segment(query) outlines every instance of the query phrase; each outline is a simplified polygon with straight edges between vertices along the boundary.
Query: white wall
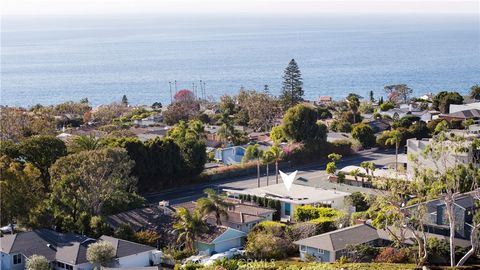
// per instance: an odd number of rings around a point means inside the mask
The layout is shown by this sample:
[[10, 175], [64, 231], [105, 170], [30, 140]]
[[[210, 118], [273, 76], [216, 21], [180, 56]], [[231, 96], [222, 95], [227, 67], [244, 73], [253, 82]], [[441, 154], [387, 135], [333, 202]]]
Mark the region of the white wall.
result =
[[241, 238], [235, 238], [233, 239], [232, 239], [220, 242], [215, 244], [215, 251], [218, 253], [227, 251], [232, 248], [237, 248], [241, 246]]
[[118, 261], [118, 266], [115, 267], [117, 268], [138, 267], [148, 266], [150, 265], [151, 251], [147, 251], [147, 252], [140, 253], [129, 256], [119, 258]]

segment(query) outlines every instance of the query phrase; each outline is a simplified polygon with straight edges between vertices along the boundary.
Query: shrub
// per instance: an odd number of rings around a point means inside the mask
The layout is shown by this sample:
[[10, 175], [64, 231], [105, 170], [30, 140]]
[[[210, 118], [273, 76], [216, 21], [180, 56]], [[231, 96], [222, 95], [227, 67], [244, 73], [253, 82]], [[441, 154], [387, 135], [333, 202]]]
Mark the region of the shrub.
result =
[[44, 256], [38, 255], [32, 255], [27, 259], [25, 269], [30, 270], [50, 270], [50, 267], [49, 262]]
[[360, 142], [364, 148], [366, 148], [374, 146], [376, 141], [375, 134], [374, 130], [367, 124], [362, 123], [355, 125], [352, 131], [352, 137]]
[[118, 238], [130, 241], [135, 241], [136, 239], [134, 230], [127, 224], [121, 224], [115, 231], [114, 235], [117, 239]]
[[157, 246], [157, 242], [160, 238], [160, 236], [156, 231], [148, 230], [144, 230], [135, 233], [136, 242], [147, 245], [152, 246]]
[[398, 249], [391, 247], [388, 247], [381, 249], [379, 253], [375, 259], [376, 262], [391, 263], [403, 263], [408, 261], [408, 254], [402, 249]]
[[391, 101], [388, 101], [380, 105], [380, 110], [383, 111], [387, 111], [391, 109], [395, 108], [395, 103]]

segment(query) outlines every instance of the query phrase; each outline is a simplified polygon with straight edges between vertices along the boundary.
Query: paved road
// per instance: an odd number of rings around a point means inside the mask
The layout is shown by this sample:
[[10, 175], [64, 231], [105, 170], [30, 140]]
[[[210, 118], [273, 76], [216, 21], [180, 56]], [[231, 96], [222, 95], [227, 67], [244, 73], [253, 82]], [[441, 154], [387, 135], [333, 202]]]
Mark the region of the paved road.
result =
[[[185, 202], [195, 200], [201, 197], [205, 188], [212, 188], [218, 190], [222, 190], [223, 188], [240, 189], [253, 188], [257, 187], [257, 177], [253, 176], [248, 176], [224, 180], [210, 182], [168, 190], [159, 193], [144, 195], [149, 203], [156, 203], [162, 200], [168, 200], [172, 204]], [[377, 193], [373, 190], [364, 188], [332, 183], [327, 181], [328, 176], [325, 170], [326, 163], [313, 163], [308, 165], [297, 166], [289, 170], [284, 170], [287, 172], [298, 170], [297, 177], [301, 177], [308, 180], [306, 183], [296, 179], [296, 183], [312, 186], [316, 186], [329, 189], [334, 188], [343, 191], [361, 191], [371, 193]], [[379, 167], [393, 164], [395, 160], [394, 151], [388, 150], [365, 150], [356, 155], [344, 158], [336, 164], [339, 169], [349, 165], [358, 165], [364, 161], [373, 161]], [[266, 178], [265, 175], [261, 178], [261, 186], [266, 185]], [[275, 176], [271, 175], [269, 178], [271, 184], [275, 182]], [[274, 174], [274, 169], [271, 169], [271, 174]]]

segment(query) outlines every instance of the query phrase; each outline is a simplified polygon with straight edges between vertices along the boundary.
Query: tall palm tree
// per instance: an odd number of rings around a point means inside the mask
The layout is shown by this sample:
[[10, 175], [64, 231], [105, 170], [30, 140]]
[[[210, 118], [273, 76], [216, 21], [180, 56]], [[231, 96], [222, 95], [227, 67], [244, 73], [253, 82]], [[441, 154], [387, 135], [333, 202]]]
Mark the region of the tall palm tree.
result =
[[278, 184], [278, 174], [279, 170], [278, 165], [282, 158], [284, 153], [282, 149], [278, 144], [275, 144], [267, 151], [272, 153], [275, 163], [275, 172], [276, 184]]
[[266, 163], [266, 169], [267, 177], [266, 181], [267, 183], [267, 187], [269, 184], [269, 164], [273, 162], [275, 159], [273, 152], [269, 151], [267, 151], [263, 153], [262, 157], [262, 161], [265, 165]]
[[395, 145], [396, 153], [396, 158], [395, 156], [396, 162], [395, 160], [396, 164], [395, 167], [397, 172], [398, 170], [398, 152], [403, 136], [401, 132], [397, 130], [393, 130], [389, 132], [389, 137], [385, 142], [386, 145]]
[[217, 226], [222, 224], [221, 219], [223, 217], [228, 219], [228, 208], [234, 204], [226, 202], [224, 197], [218, 194], [212, 189], [205, 189], [204, 192], [207, 196], [197, 200], [197, 206], [198, 212], [204, 216], [204, 218], [211, 214], [214, 214], [216, 221]]
[[174, 232], [178, 233], [177, 239], [177, 243], [185, 243], [185, 248], [190, 251], [194, 251], [194, 242], [196, 237], [200, 234], [206, 230], [206, 226], [203, 220], [200, 215], [197, 211], [191, 213], [185, 208], [182, 207], [176, 210], [176, 216], [179, 220], [173, 226]]
[[100, 145], [99, 140], [97, 140], [93, 134], [89, 134], [91, 135], [84, 135], [78, 136], [74, 138], [70, 141], [68, 145], [71, 152], [76, 153], [83, 151], [96, 150], [100, 148]]
[[[350, 170], [350, 175], [354, 177], [356, 182], [358, 181], [358, 175], [360, 174], [360, 170], [359, 169], [355, 169], [351, 171]], [[362, 176], [362, 188], [364, 185], [364, 180]]]

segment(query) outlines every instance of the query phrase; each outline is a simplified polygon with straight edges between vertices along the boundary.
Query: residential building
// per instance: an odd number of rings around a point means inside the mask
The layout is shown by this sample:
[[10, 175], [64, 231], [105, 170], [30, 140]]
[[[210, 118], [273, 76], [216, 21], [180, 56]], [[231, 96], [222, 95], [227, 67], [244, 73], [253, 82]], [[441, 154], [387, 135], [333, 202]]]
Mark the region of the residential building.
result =
[[450, 122], [455, 120], [458, 121], [473, 120], [475, 124], [480, 124], [480, 109], [469, 109], [460, 111], [452, 112], [451, 112], [447, 114], [440, 114], [439, 117], [440, 118], [444, 119]]
[[247, 235], [246, 233], [238, 230], [223, 226], [208, 225], [207, 228], [208, 228], [206, 232], [196, 237], [194, 245], [196, 250], [206, 255], [228, 251], [232, 248], [238, 248], [242, 246]]
[[[415, 167], [420, 167], [435, 170], [442, 170], [445, 168], [437, 168], [438, 162], [429, 157], [423, 157], [423, 153], [432, 142], [432, 139], [425, 138], [420, 140], [413, 138], [407, 140], [405, 148], [405, 155], [399, 155], [399, 162], [405, 164], [408, 174], [413, 176]], [[480, 151], [472, 148], [472, 140], [478, 137], [478, 134], [462, 132], [458, 135], [462, 136], [467, 140], [463, 143], [466, 147], [466, 151], [459, 153], [445, 153], [444, 159], [448, 167], [452, 166], [456, 163], [471, 164], [478, 166], [480, 161]], [[415, 163], [411, 158], [407, 158], [407, 154], [418, 159]], [[454, 133], [457, 131], [453, 130], [449, 133]]]
[[280, 216], [282, 220], [291, 221], [296, 207], [304, 205], [324, 206], [338, 209], [342, 209], [344, 206], [344, 198], [350, 195], [350, 193], [333, 190], [329, 190], [308, 186], [296, 184], [292, 184], [290, 190], [286, 189], [285, 185], [283, 183], [262, 187], [242, 190], [228, 189], [223, 189], [232, 197], [238, 198], [240, 194], [266, 198], [281, 201], [281, 209]]
[[449, 107], [449, 113], [454, 113], [462, 111], [475, 109], [480, 110], [480, 102], [472, 102], [474, 103], [460, 104], [450, 104]]
[[[266, 221], [271, 221], [275, 210], [273, 209], [266, 208], [251, 204], [245, 203], [239, 200], [230, 200], [228, 201], [233, 204], [227, 210], [228, 217], [221, 216], [221, 222], [222, 226], [224, 226], [247, 233], [256, 225], [261, 222]], [[174, 208], [177, 209], [181, 207], [185, 208], [191, 212], [196, 208], [196, 202], [187, 202], [185, 203], [173, 205]], [[209, 224], [215, 225], [217, 221], [213, 214], [208, 216], [206, 220]]]
[[[56, 270], [89, 270], [93, 268], [86, 258], [87, 249], [89, 245], [96, 242], [98, 240], [71, 233], [60, 233], [52, 230], [44, 229], [36, 230], [9, 235], [0, 238], [0, 246], [1, 260], [0, 265], [2, 270], [21, 270], [25, 269], [26, 259], [35, 254], [43, 256], [49, 261], [52, 268]], [[138, 267], [149, 266], [152, 259], [155, 248], [103, 235], [100, 239], [111, 243], [115, 249], [115, 260], [114, 267]]]
[[[480, 189], [462, 194], [456, 197], [454, 204], [454, 210], [456, 219], [455, 223], [456, 233], [455, 237], [459, 238], [468, 239], [470, 236], [471, 230], [473, 227], [473, 216], [478, 206], [474, 205], [480, 198]], [[448, 236], [450, 233], [448, 218], [445, 207], [445, 202], [443, 198], [437, 199], [426, 202], [427, 213], [424, 218], [425, 227], [425, 231], [434, 234]], [[415, 211], [420, 206], [417, 204], [404, 208], [409, 211]]]
[[228, 165], [241, 163], [243, 157], [245, 153], [245, 148], [241, 146], [233, 146], [231, 147], [223, 148], [215, 150], [215, 157], [214, 157], [217, 162], [221, 162]]
[[165, 206], [155, 205], [151, 205], [147, 207], [136, 209], [108, 216], [106, 220], [107, 224], [114, 230], [118, 229], [123, 224], [129, 225], [135, 232], [148, 230], [157, 232], [160, 236], [159, 245], [165, 246], [175, 241], [176, 240], [175, 236], [172, 232], [173, 230], [174, 218], [172, 214], [175, 210], [167, 205]]
[[293, 243], [299, 246], [300, 256], [302, 260], [306, 260], [308, 256], [311, 256], [318, 261], [325, 262], [334, 262], [344, 256], [349, 257], [348, 245], [355, 245], [364, 244], [374, 246], [383, 246], [389, 243], [389, 240], [384, 238], [384, 236], [380, 235], [376, 228], [367, 224], [359, 224], [341, 229], [296, 241]]

